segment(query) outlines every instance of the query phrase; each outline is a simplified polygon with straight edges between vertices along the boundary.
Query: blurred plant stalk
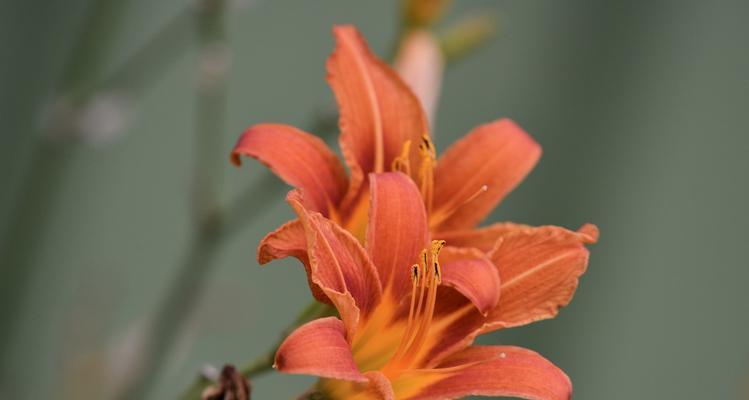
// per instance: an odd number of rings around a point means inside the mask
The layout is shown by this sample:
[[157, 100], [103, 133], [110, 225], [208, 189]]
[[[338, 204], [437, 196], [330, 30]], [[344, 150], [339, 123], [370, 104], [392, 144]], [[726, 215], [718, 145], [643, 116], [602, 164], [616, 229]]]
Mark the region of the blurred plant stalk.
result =
[[[2, 371], [12, 368], [7, 357], [19, 310], [25, 300], [29, 279], [35, 275], [35, 251], [60, 191], [62, 182], [71, 162], [75, 142], [62, 133], [67, 124], [47, 123], [38, 131], [28, 170], [22, 182], [19, 196], [0, 247], [0, 275], [4, 277], [0, 284], [0, 359]], [[60, 92], [71, 92], [84, 85], [89, 76], [100, 67], [105, 57], [104, 50], [110, 43], [117, 26], [114, 18], [128, 2], [94, 2], [88, 11], [81, 30], [74, 41], [70, 58], [63, 70], [59, 85]], [[96, 31], [97, 35], [91, 35], [91, 31]]]
[[186, 319], [201, 297], [221, 239], [224, 219], [221, 196], [222, 158], [217, 156], [222, 153], [226, 98], [226, 82], [230, 66], [224, 21], [226, 4], [225, 0], [200, 0], [195, 17], [196, 31], [199, 48], [196, 89], [197, 102], [196, 109], [192, 207], [193, 213], [193, 232], [188, 251], [175, 279], [171, 283], [149, 327], [135, 367], [133, 379], [120, 396], [124, 399], [137, 399], [145, 397], [159, 377], [176, 337], [183, 327]]
[[[268, 352], [243, 368], [239, 372], [242, 377], [249, 380], [272, 369], [276, 350], [286, 336], [290, 334], [296, 327], [315, 319], [337, 315], [336, 311], [332, 306], [320, 303], [314, 300], [303, 309], [292, 323], [280, 334], [278, 339]], [[184, 393], [181, 398], [185, 400], [196, 399], [200, 399], [207, 388], [216, 383], [216, 377], [205, 373], [202, 373]]]

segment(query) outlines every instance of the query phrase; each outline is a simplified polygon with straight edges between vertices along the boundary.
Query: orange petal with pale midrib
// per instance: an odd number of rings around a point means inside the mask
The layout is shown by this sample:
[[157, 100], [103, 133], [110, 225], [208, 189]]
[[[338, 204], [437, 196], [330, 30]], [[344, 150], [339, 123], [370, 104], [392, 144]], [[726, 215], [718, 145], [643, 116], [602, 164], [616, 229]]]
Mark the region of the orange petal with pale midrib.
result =
[[496, 269], [489, 259], [478, 249], [449, 247], [443, 249], [440, 254], [440, 262], [442, 266], [442, 284], [454, 288], [472, 302], [481, 313], [485, 314], [495, 307], [500, 297], [500, 280]]
[[584, 245], [594, 243], [598, 240], [598, 230], [593, 224], [586, 224], [576, 232], [554, 226], [533, 227], [521, 225], [515, 225], [499, 236], [496, 246], [488, 255], [498, 268], [501, 281], [501, 296], [498, 305], [487, 317], [487, 323], [481, 332], [487, 332], [497, 329], [522, 325], [556, 316], [560, 308], [568, 304], [571, 300], [577, 287], [579, 278], [585, 271], [588, 265], [589, 251]]
[[309, 208], [327, 215], [331, 212], [330, 208], [338, 205], [346, 191], [348, 180], [342, 165], [337, 157], [320, 138], [288, 125], [276, 124], [258, 124], [247, 129], [240, 137], [231, 154], [232, 160], [238, 166], [241, 162], [240, 156], [248, 156], [256, 159], [268, 167], [279, 177], [291, 186], [302, 188], [309, 202]]
[[422, 135], [428, 133], [427, 122], [418, 100], [392, 69], [373, 55], [357, 30], [352, 26], [336, 26], [333, 31], [337, 46], [327, 62], [327, 79], [335, 95], [339, 109], [341, 134], [339, 140], [344, 157], [351, 173], [351, 182], [344, 204], [344, 208], [351, 208], [358, 197], [366, 176], [371, 172], [389, 171], [393, 159], [399, 155], [406, 140], [412, 142], [410, 159], [413, 171], [418, 171], [419, 160], [417, 146]]
[[368, 315], [380, 301], [382, 291], [378, 274], [361, 245], [351, 234], [319, 213], [307, 210], [301, 192], [297, 189], [288, 193], [287, 200], [299, 217], [300, 223], [291, 222], [267, 236], [261, 243], [258, 253], [259, 262], [268, 262], [276, 258], [291, 256], [298, 257], [305, 265], [312, 290], [319, 298], [320, 292], [335, 305], [347, 327], [349, 334], [353, 336], [358, 326], [360, 317]]
[[[519, 184], [532, 169], [540, 158], [541, 152], [540, 146], [516, 124], [508, 119], [502, 119], [477, 128], [451, 146], [438, 160], [435, 175], [434, 211], [430, 217], [433, 231], [438, 232], [472, 228], [487, 216], [504, 197]], [[473, 199], [464, 204], [462, 203], [476, 195]], [[486, 192], [480, 193], [485, 184]]]
[[[474, 310], [470, 310], [440, 332], [438, 340], [433, 343], [426, 359], [431, 364], [472, 343], [477, 335], [495, 330], [528, 324], [540, 320], [554, 317], [562, 307], [569, 303], [577, 286], [578, 280], [587, 267], [588, 251], [583, 244], [594, 243], [598, 237], [598, 230], [594, 225], [586, 224], [576, 232], [553, 226], [535, 227], [513, 224], [498, 224], [485, 228], [500, 234], [494, 238], [495, 250], [487, 254], [500, 275], [500, 294], [498, 304], [484, 316]], [[443, 305], [437, 314], [445, 315], [460, 307], [460, 299], [446, 292], [439, 300]]]
[[369, 256], [378, 270], [384, 290], [390, 290], [395, 299], [400, 299], [411, 291], [411, 265], [417, 262], [418, 254], [427, 244], [428, 236], [426, 212], [420, 193], [411, 179], [401, 173], [391, 172], [370, 175], [370, 202], [369, 223], [367, 227], [366, 246]]
[[342, 321], [334, 317], [328, 317], [309, 322], [301, 326], [291, 333], [278, 348], [275, 358], [274, 368], [287, 373], [311, 375], [330, 378], [362, 382], [366, 382], [367, 378], [359, 371], [352, 357], [349, 344], [346, 338], [346, 330]]
[[294, 257], [298, 259], [302, 262], [306, 272], [309, 286], [314, 297], [319, 301], [325, 303], [331, 303], [324, 290], [314, 281], [320, 281], [319, 278], [312, 279], [312, 271], [307, 252], [307, 247], [306, 234], [302, 223], [297, 219], [285, 224], [268, 234], [261, 240], [257, 250], [257, 260], [260, 265], [264, 265], [274, 260], [289, 257]]
[[[472, 346], [449, 357], [437, 368], [410, 372], [394, 380], [393, 385], [397, 397], [412, 400], [432, 400], [476, 395], [481, 396], [505, 396], [536, 400], [568, 400], [573, 392], [570, 380], [564, 372], [549, 361], [533, 351], [513, 346]], [[414, 390], [420, 382], [425, 382], [427, 386]], [[413, 393], [404, 393], [404, 388]]]

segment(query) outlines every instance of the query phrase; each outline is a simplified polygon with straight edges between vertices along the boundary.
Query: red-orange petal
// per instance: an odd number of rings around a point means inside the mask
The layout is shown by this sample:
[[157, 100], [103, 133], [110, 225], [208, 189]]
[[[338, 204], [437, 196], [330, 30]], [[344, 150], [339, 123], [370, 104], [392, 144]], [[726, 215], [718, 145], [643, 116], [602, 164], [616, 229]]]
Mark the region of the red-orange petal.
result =
[[475, 229], [463, 229], [450, 231], [440, 232], [438, 236], [453, 246], [462, 247], [472, 247], [488, 253], [495, 245], [498, 238], [504, 234], [513, 230], [517, 227], [517, 224], [511, 223], [496, 223], [488, 226]]
[[306, 234], [303, 224], [297, 219], [285, 224], [268, 234], [261, 240], [257, 250], [257, 260], [260, 265], [264, 265], [274, 260], [289, 257], [294, 257], [298, 259], [302, 262], [306, 272], [309, 286], [312, 293], [317, 300], [324, 303], [331, 303], [331, 301], [319, 285], [315, 281], [312, 277], [311, 273], [312, 271], [307, 251], [307, 245]]
[[495, 307], [500, 297], [500, 279], [497, 270], [490, 260], [479, 249], [467, 248], [460, 248], [448, 246], [442, 250], [439, 257], [441, 265], [443, 284], [454, 288], [472, 302], [482, 314], [486, 314]]
[[411, 285], [411, 265], [417, 262], [419, 252], [426, 247], [428, 237], [427, 218], [422, 198], [414, 183], [405, 174], [394, 172], [370, 175], [370, 217], [366, 237], [366, 248], [378, 271], [385, 290], [390, 289], [397, 300], [410, 291]]
[[391, 384], [389, 380], [385, 375], [378, 371], [370, 371], [364, 374], [369, 380], [368, 390], [367, 391], [379, 400], [395, 400], [395, 395]]
[[351, 183], [344, 205], [355, 201], [366, 177], [371, 172], [383, 172], [389, 170], [393, 159], [399, 155], [406, 141], [412, 141], [411, 160], [414, 171], [419, 162], [417, 146], [422, 135], [428, 134], [427, 122], [418, 100], [392, 69], [372, 54], [365, 41], [353, 26], [336, 26], [333, 31], [337, 46], [327, 62], [327, 79], [335, 95], [339, 109], [341, 134], [339, 139], [342, 151], [351, 173]]
[[[365, 316], [379, 303], [382, 290], [378, 274], [366, 252], [354, 237], [338, 225], [318, 213], [311, 212], [304, 207], [304, 203], [298, 190], [290, 191], [287, 198], [290, 204], [297, 214], [304, 227], [306, 233], [307, 249], [313, 280], [318, 283], [338, 309], [352, 334], [357, 322], [343, 314], [356, 308]], [[343, 294], [350, 294], [355, 301], [355, 308], [348, 304], [337, 303], [336, 298]]]
[[232, 160], [238, 166], [241, 162], [240, 156], [253, 157], [270, 168], [275, 174], [291, 186], [303, 189], [310, 209], [330, 216], [331, 207], [338, 205], [347, 189], [348, 180], [342, 165], [337, 157], [320, 138], [291, 126], [279, 124], [258, 124], [247, 129], [239, 139], [231, 154]]
[[[533, 139], [511, 120], [501, 119], [475, 129], [465, 137], [452, 145], [438, 160], [435, 177], [434, 213], [430, 215], [433, 231], [441, 232], [473, 227], [486, 217], [505, 196], [519, 184], [532, 169], [540, 158], [541, 148]], [[487, 190], [482, 193], [483, 186]]]
[[522, 325], [556, 316], [560, 308], [568, 304], [571, 300], [577, 287], [579, 278], [585, 271], [588, 265], [589, 251], [584, 245], [594, 243], [598, 240], [598, 230], [593, 224], [586, 224], [576, 232], [554, 226], [533, 227], [518, 225], [499, 236], [496, 246], [488, 255], [498, 268], [501, 281], [501, 296], [497, 307], [490, 312], [482, 332], [503, 328]]
[[542, 356], [530, 350], [511, 346], [473, 346], [453, 355], [444, 361], [438, 368], [411, 372], [392, 383], [396, 389], [400, 386], [407, 386], [410, 380], [412, 385], [421, 380], [428, 384], [417, 393], [404, 397], [410, 400], [431, 400], [453, 398], [475, 395], [482, 396], [503, 396], [537, 400], [569, 400], [573, 392], [571, 382], [564, 372]]
[[292, 256], [298, 258], [304, 263], [312, 291], [319, 300], [332, 303], [337, 309], [352, 336], [358, 325], [360, 316], [365, 316], [379, 303], [382, 291], [378, 274], [361, 245], [351, 234], [319, 213], [306, 209], [300, 190], [293, 190], [287, 195], [287, 200], [299, 217], [299, 223], [291, 222], [268, 235], [261, 242], [258, 252], [258, 262], [265, 263], [277, 258]]
[[282, 372], [361, 382], [366, 382], [367, 378], [359, 371], [354, 361], [349, 343], [346, 337], [346, 330], [342, 321], [334, 317], [328, 317], [309, 322], [301, 326], [291, 333], [278, 348], [275, 358], [274, 368]]

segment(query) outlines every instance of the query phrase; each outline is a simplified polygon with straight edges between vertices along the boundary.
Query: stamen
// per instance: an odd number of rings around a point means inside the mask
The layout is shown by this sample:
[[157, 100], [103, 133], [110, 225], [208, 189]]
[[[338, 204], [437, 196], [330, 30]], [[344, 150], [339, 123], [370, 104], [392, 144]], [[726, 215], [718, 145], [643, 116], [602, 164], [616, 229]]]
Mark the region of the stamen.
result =
[[438, 261], [438, 256], [441, 250], [445, 245], [446, 242], [443, 240], [432, 240], [432, 261], [434, 269], [434, 272], [437, 284], [441, 284], [441, 269], [440, 265]]
[[478, 190], [463, 200], [459, 202], [454, 202], [442, 210], [439, 210], [433, 214], [430, 214], [432, 217], [429, 222], [432, 227], [444, 221], [451, 216], [460, 209], [460, 208], [469, 203], [488, 191], [488, 185], [482, 185]]
[[434, 167], [436, 163], [436, 151], [429, 136], [425, 134], [426, 135], [422, 135], [422, 140], [419, 146], [419, 153], [421, 162], [419, 168], [420, 190], [426, 206], [428, 215], [431, 214], [432, 209], [434, 186]]
[[410, 176], [411, 172], [410, 165], [410, 149], [411, 141], [407, 140], [404, 144], [400, 155], [394, 159], [391, 165], [391, 170], [403, 173]]
[[[417, 319], [421, 311], [425, 288], [426, 278], [426, 271], [423, 262], [420, 264], [415, 264], [412, 266], [413, 274], [413, 281], [409, 315], [405, 330], [399, 345], [391, 360], [398, 359], [406, 349], [407, 341], [403, 339], [410, 337], [414, 327], [414, 320]], [[426, 259], [426, 251], [425, 249], [420, 252], [420, 259]], [[420, 289], [417, 298], [417, 288]], [[419, 271], [423, 272], [420, 275]]]
[[429, 254], [425, 248], [420, 254], [420, 264], [412, 266], [412, 294], [408, 321], [399, 346], [384, 370], [388, 371], [397, 370], [407, 367], [416, 358], [426, 339], [435, 309], [437, 288], [441, 283], [441, 270], [438, 258], [439, 253], [446, 243], [441, 240], [433, 240]]

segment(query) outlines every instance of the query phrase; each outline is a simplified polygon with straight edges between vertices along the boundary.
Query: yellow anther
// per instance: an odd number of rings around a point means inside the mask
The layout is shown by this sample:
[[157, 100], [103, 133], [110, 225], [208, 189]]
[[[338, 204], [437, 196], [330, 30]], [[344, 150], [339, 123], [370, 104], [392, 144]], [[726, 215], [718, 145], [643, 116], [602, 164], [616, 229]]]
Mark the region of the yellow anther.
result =
[[436, 151], [430, 137], [426, 134], [421, 135], [421, 142], [419, 146], [420, 153], [423, 155], [430, 156], [430, 158], [435, 159], [436, 157]]
[[419, 145], [419, 151], [420, 161], [418, 175], [420, 189], [428, 214], [430, 216], [433, 202], [434, 184], [434, 170], [436, 162], [436, 150], [429, 136], [425, 134], [421, 136], [421, 141]]
[[433, 240], [431, 244], [431, 256], [434, 273], [436, 280], [436, 284], [441, 284], [441, 276], [442, 278], [440, 263], [439, 265], [438, 257], [441, 250], [445, 245], [445, 240]]

